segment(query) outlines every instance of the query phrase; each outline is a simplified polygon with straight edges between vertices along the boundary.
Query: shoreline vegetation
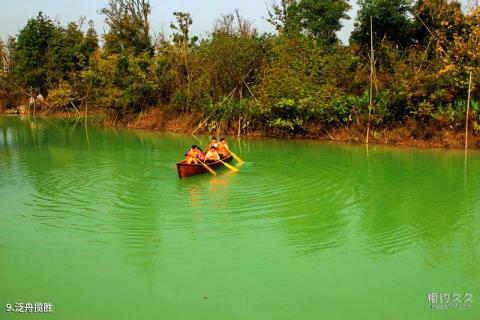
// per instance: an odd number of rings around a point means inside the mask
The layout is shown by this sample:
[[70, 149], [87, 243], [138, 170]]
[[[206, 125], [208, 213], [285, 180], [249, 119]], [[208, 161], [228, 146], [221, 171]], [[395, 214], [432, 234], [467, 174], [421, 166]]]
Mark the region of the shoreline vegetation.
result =
[[276, 34], [260, 34], [251, 22], [237, 11], [223, 15], [216, 21], [210, 34], [201, 40], [189, 32], [194, 18], [187, 12], [174, 12], [170, 27], [173, 35], [152, 35], [149, 22], [151, 4], [145, 0], [109, 0], [100, 10], [109, 29], [102, 36], [97, 35], [92, 22], [82, 18], [65, 26], [55, 23], [41, 12], [5, 43], [0, 41], [0, 114], [17, 112], [45, 116], [102, 117], [103, 125], [199, 134], [307, 138], [346, 142], [403, 145], [421, 147], [480, 148], [479, 88], [480, 54], [480, 6], [474, 1], [464, 8], [458, 2], [441, 0], [360, 0], [356, 23], [348, 45], [341, 44], [336, 34], [342, 28], [341, 19], [348, 19], [349, 2], [344, 0], [283, 0], [270, 3], [266, 19], [277, 29]]
[[[75, 114], [71, 112], [37, 113], [36, 118], [53, 119], [73, 119], [89, 123], [97, 127], [112, 128], [120, 128], [132, 130], [142, 130], [184, 134], [192, 134], [191, 128], [202, 123], [191, 114], [186, 114], [181, 116], [169, 117], [151, 112], [159, 111], [154, 109], [119, 120], [115, 124], [109, 117], [97, 113], [87, 115], [89, 119], [85, 120], [86, 113], [82, 112]], [[437, 131], [428, 128], [421, 133], [417, 127], [402, 126], [395, 128], [386, 128], [381, 132], [374, 131], [370, 138], [369, 145], [385, 145], [401, 147], [455, 149], [463, 149], [465, 138], [464, 132], [449, 128]], [[327, 133], [324, 129], [314, 128], [310, 132], [301, 134], [294, 134], [282, 132], [251, 131], [244, 133], [241, 137], [260, 137], [290, 139], [307, 139], [342, 143], [365, 144], [365, 138], [364, 131], [356, 128], [334, 128]], [[212, 131], [201, 128], [195, 131], [193, 135], [228, 136], [233, 137], [237, 136], [237, 128], [225, 128], [219, 131]], [[480, 136], [474, 135], [468, 139], [468, 149], [480, 149]], [[34, 122], [32, 114], [10, 113], [20, 116], [26, 117], [30, 116], [30, 120]]]

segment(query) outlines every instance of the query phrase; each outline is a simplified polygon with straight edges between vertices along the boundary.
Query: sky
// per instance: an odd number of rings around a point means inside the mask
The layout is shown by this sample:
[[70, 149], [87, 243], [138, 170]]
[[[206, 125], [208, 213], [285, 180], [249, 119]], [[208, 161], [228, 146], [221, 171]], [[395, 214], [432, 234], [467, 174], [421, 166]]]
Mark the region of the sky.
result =
[[[272, 0], [150, 0], [152, 11], [150, 21], [153, 34], [164, 33], [170, 35], [170, 23], [174, 21], [173, 12], [178, 11], [186, 11], [191, 13], [193, 20], [190, 34], [204, 37], [211, 31], [214, 23], [222, 14], [229, 13], [238, 8], [241, 15], [250, 20], [259, 32], [274, 32], [274, 28], [265, 20], [268, 6]], [[25, 26], [29, 18], [35, 17], [41, 11], [53, 20], [58, 20], [64, 26], [71, 21], [78, 21], [80, 16], [86, 16], [86, 21], [93, 20], [99, 36], [104, 33], [105, 26], [103, 17], [97, 12], [107, 4], [108, 0], [0, 0], [0, 36], [5, 42], [8, 36], [18, 34], [19, 30]], [[353, 29], [354, 21], [358, 7], [355, 0], [349, 0], [352, 8], [348, 13], [351, 19], [343, 22], [344, 27], [338, 34], [339, 38], [346, 44]], [[461, 1], [464, 5], [468, 0]]]
[[[191, 34], [204, 37], [211, 31], [214, 23], [222, 14], [229, 13], [238, 8], [241, 15], [250, 20], [259, 32], [275, 32], [274, 28], [265, 20], [267, 13], [267, 7], [271, 0], [150, 0], [152, 11], [150, 18], [151, 27], [154, 34], [162, 32], [170, 34], [169, 24], [174, 21], [173, 12], [178, 11], [186, 11], [191, 13], [193, 21]], [[80, 16], [86, 16], [86, 21], [93, 20], [98, 33], [102, 35], [105, 28], [103, 16], [98, 13], [99, 9], [105, 6], [108, 0], [16, 0], [0, 0], [0, 37], [5, 41], [10, 35], [14, 36], [24, 27], [29, 19], [34, 17], [41, 11], [53, 20], [58, 20], [63, 26], [72, 21], [78, 21]], [[339, 36], [344, 42], [348, 41], [350, 33], [353, 29], [353, 19], [344, 22], [344, 28], [340, 31]], [[354, 17], [357, 7], [354, 0], [351, 0], [352, 9], [349, 15]]]

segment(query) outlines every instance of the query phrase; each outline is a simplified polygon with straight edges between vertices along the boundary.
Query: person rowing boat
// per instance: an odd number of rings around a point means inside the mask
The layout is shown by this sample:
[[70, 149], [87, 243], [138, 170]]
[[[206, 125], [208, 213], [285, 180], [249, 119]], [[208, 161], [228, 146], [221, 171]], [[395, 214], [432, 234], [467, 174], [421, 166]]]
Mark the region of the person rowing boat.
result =
[[217, 140], [218, 139], [214, 137], [214, 139], [213, 137], [210, 143], [207, 147], [207, 148], [205, 149], [210, 150], [210, 149], [212, 146], [216, 148], [217, 148], [219, 144]]
[[219, 142], [217, 148], [218, 149], [218, 153], [221, 159], [223, 159], [227, 157], [230, 153], [228, 145], [225, 139], [226, 138], [221, 138], [220, 140], [220, 144]]
[[196, 145], [192, 145], [191, 149], [186, 152], [185, 157], [185, 162], [188, 164], [198, 164], [201, 159], [203, 158], [203, 154], [201, 149], [197, 146]]
[[206, 154], [205, 157], [205, 161], [208, 162], [212, 162], [220, 160], [220, 156], [217, 151], [217, 149], [213, 146], [211, 146], [209, 150]]
[[[234, 156], [230, 155], [226, 158], [221, 161], [215, 160], [207, 162], [204, 160], [198, 159], [198, 164], [192, 163], [188, 164], [185, 159], [181, 161], [176, 164], [177, 168], [178, 175], [180, 179], [195, 175], [204, 173], [209, 172], [213, 175], [216, 175], [215, 169], [219, 168], [232, 161], [233, 157]], [[212, 156], [215, 157], [215, 155]]]
[[213, 175], [218, 175], [213, 169], [224, 166], [233, 171], [238, 173], [238, 169], [228, 164], [234, 157], [241, 164], [244, 162], [230, 150], [225, 138], [220, 139], [218, 143], [216, 138], [212, 138], [211, 143], [204, 153], [197, 145], [193, 145], [191, 149], [185, 154], [185, 159], [177, 163], [177, 170], [179, 179], [202, 173], [209, 172]]

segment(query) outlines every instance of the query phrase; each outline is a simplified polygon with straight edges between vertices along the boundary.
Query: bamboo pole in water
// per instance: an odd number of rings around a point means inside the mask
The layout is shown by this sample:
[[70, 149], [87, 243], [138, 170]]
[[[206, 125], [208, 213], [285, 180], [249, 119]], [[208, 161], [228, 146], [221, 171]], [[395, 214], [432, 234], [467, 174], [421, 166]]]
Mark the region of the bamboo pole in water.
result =
[[88, 116], [88, 92], [89, 94], [88, 90], [88, 86], [87, 88], [86, 94], [85, 105], [85, 127], [87, 126]]
[[237, 137], [240, 137], [241, 133], [241, 118], [242, 120], [241, 114], [238, 119], [238, 126]]
[[373, 38], [373, 20], [371, 15], [370, 17], [370, 47], [371, 51], [370, 58], [370, 67], [371, 71], [370, 78], [370, 92], [369, 103], [368, 118], [367, 129], [366, 138], [366, 142], [367, 146], [369, 144], [370, 126], [371, 114], [373, 99], [373, 86], [374, 64], [374, 59]]
[[469, 85], [468, 89], [467, 106], [466, 114], [465, 127], [465, 149], [469, 148], [468, 147], [468, 132], [469, 126], [468, 128], [469, 111], [470, 107], [471, 91], [472, 77], [472, 73], [470, 70], [469, 79]]

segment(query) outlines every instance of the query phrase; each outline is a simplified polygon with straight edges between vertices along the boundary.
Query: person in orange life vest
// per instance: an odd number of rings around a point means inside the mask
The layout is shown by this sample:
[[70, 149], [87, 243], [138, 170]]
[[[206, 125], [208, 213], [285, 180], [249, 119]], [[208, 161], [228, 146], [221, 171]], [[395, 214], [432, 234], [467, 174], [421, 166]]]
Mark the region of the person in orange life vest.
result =
[[220, 157], [218, 153], [216, 148], [213, 146], [211, 146], [209, 150], [206, 154], [205, 159], [205, 161], [210, 162], [216, 161], [220, 159]]
[[230, 154], [228, 145], [226, 142], [225, 138], [221, 138], [220, 141], [220, 143], [218, 145], [218, 152], [220, 156], [221, 159], [223, 159], [229, 155]]
[[198, 160], [202, 158], [202, 152], [200, 148], [198, 146], [194, 145], [193, 145], [190, 150], [187, 151], [185, 155], [185, 160], [187, 164], [193, 164], [191, 163], [198, 164]]
[[212, 146], [216, 148], [218, 147], [218, 142], [216, 138], [212, 138], [211, 142], [210, 143], [207, 147], [207, 151], [208, 149], [209, 151]]

